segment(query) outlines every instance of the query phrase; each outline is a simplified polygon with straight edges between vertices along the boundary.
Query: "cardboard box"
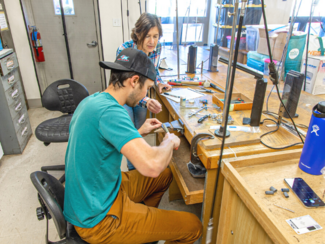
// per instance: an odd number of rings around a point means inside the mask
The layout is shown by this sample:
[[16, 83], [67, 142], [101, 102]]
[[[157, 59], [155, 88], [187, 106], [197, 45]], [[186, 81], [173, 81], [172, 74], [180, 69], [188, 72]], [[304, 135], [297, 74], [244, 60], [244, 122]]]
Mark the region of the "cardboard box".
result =
[[[279, 32], [269, 37], [270, 39], [270, 43], [272, 55], [272, 58], [278, 61], [281, 60], [282, 55], [286, 42], [287, 32]], [[259, 32], [260, 36], [259, 41], [257, 52], [265, 55], [269, 55], [268, 50], [266, 38], [265, 30], [261, 28], [260, 27]]]
[[280, 61], [282, 57], [283, 51], [286, 44], [286, 40], [288, 33], [286, 32], [278, 32], [277, 35], [273, 51], [272, 52], [272, 56], [274, 60]]
[[[259, 28], [259, 41], [257, 51], [258, 53], [266, 55], [269, 55], [268, 51], [268, 47], [266, 37], [265, 29], [263, 28]], [[269, 36], [270, 41], [270, 45], [272, 54], [273, 54], [273, 51], [275, 43], [277, 36], [277, 34], [272, 35], [274, 36]]]
[[[306, 84], [306, 92], [310, 93], [313, 95], [325, 94], [325, 57], [321, 56], [320, 57], [314, 56], [309, 56], [308, 59], [307, 75]], [[301, 68], [301, 73], [305, 74], [305, 68], [306, 64], [305, 63], [305, 59], [303, 59], [303, 64]]]

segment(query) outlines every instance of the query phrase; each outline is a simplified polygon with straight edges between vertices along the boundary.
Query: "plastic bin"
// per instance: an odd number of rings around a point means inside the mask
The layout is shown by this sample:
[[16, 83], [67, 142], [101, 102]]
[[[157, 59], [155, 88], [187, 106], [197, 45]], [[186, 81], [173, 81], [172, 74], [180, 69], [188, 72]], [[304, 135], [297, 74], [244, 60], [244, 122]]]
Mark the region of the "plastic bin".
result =
[[[247, 58], [249, 59], [253, 59], [257, 61], [263, 62], [263, 66], [264, 64], [264, 59], [269, 58], [269, 56], [267, 55], [262, 54], [258, 53], [255, 51], [250, 51], [249, 53], [248, 51]], [[262, 71], [263, 73], [264, 69], [264, 67]]]
[[247, 26], [246, 30], [246, 50], [249, 51], [256, 51], [258, 47], [259, 39], [259, 32], [258, 28]]
[[[264, 60], [264, 75], [269, 75], [269, 70], [268, 65], [269, 67], [270, 59], [268, 58]], [[281, 74], [281, 67], [282, 63], [278, 61], [274, 60], [273, 61], [275, 64], [279, 74]]]
[[247, 64], [246, 64], [247, 66], [255, 69], [261, 72], [264, 72], [264, 61], [259, 61], [252, 59], [248, 58], [247, 60]]
[[[239, 50], [246, 50], [246, 37], [241, 37], [240, 40], [239, 46]], [[227, 37], [227, 48], [229, 48], [230, 50], [231, 36], [227, 36], [226, 39]], [[236, 39], [237, 39], [235, 36], [235, 40], [234, 47], [235, 49]]]

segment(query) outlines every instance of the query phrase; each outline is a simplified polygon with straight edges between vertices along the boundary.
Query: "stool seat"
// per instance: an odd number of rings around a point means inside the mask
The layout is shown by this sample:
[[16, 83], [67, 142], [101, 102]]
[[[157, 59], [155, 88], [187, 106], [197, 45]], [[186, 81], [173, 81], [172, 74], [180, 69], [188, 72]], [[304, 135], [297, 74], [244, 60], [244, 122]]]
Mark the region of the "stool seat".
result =
[[69, 127], [72, 116], [72, 114], [68, 114], [57, 118], [47, 120], [38, 125], [35, 131], [35, 136], [36, 134], [37, 139], [45, 143], [50, 143], [55, 142], [53, 143], [64, 142], [68, 142], [69, 136]]

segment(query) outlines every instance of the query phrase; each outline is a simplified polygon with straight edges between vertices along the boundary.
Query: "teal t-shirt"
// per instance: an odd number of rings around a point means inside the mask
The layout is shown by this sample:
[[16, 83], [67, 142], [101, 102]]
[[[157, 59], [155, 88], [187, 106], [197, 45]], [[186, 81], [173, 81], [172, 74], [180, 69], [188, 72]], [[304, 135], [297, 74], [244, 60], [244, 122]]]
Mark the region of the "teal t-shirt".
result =
[[136, 138], [141, 138], [141, 136], [134, 126], [126, 110], [108, 93], [96, 93], [86, 98], [80, 103], [75, 111], [71, 121], [69, 130], [70, 134], [65, 160], [65, 171], [66, 177], [64, 207], [64, 217], [72, 224], [84, 228], [91, 228], [98, 224], [106, 215], [110, 209], [118, 193], [121, 182], [121, 172], [120, 168], [122, 159], [121, 148], [129, 141]]

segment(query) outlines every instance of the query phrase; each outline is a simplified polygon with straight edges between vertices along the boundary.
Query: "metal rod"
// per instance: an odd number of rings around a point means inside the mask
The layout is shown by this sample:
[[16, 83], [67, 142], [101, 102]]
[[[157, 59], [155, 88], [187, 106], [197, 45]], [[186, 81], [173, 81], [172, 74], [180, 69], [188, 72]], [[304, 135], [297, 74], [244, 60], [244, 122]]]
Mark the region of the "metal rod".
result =
[[142, 14], [141, 1], [142, 0], [139, 0], [139, 3], [138, 1], [140, 10], [140, 16]]
[[273, 204], [278, 207], [286, 210], [291, 212], [296, 213], [294, 211], [284, 207], [280, 206], [276, 204]]
[[[231, 79], [229, 85], [227, 88], [226, 94], [228, 94], [227, 99], [224, 100], [225, 102], [223, 109], [223, 114], [227, 115], [223, 117], [227, 120], [225, 122], [223, 118], [222, 125], [226, 125], [221, 133], [223, 133], [220, 154], [219, 158], [218, 167], [217, 177], [215, 185], [213, 201], [211, 212], [211, 216], [209, 222], [207, 237], [206, 243], [211, 243], [212, 241], [213, 223], [214, 207], [217, 193], [219, 177], [221, 169], [221, 165], [226, 135], [227, 129], [226, 124], [227, 126], [228, 121], [229, 109], [229, 105], [231, 101], [231, 97], [234, 83], [236, 68], [237, 61], [239, 49], [240, 39], [241, 33], [244, 17], [247, 0], [242, 0], [241, 2], [242, 6], [241, 6], [239, 22], [234, 56], [233, 70], [232, 68]], [[235, 18], [236, 14], [237, 16], [239, 0], [236, 0], [234, 14], [235, 12], [234, 21], [236, 25], [237, 20]], [[234, 48], [231, 44], [230, 49]], [[234, 38], [233, 34], [232, 36], [232, 40]]]
[[177, 74], [179, 80], [180, 78], [180, 64], [179, 49], [179, 35], [178, 20], [178, 0], [176, 0], [176, 30], [177, 28], [176, 32], [177, 38], [176, 36], [177, 46]]
[[222, 0], [218, 0], [219, 7], [218, 16], [217, 24], [216, 39], [216, 45], [218, 45], [217, 40], [218, 42], [218, 35], [220, 23], [221, 12]]
[[[228, 85], [230, 78], [231, 71], [233, 68], [232, 69], [233, 55], [233, 50], [235, 38], [236, 29], [237, 17], [238, 9], [239, 5], [238, 1], [236, 1], [233, 14], [233, 23], [232, 28], [231, 41], [229, 55], [229, 59], [227, 71], [226, 85], [225, 90], [226, 90], [224, 98], [225, 103], [224, 106], [224, 110], [231, 104], [226, 104], [227, 98], [228, 95], [229, 97], [229, 92]], [[222, 126], [224, 129], [225, 125], [224, 122], [226, 121], [225, 114], [224, 112], [223, 115], [223, 122]]]
[[71, 79], [74, 79], [72, 66], [70, 52], [68, 39], [66, 27], [65, 16], [63, 7], [63, 3], [62, 0], [60, 0], [60, 4], [61, 14], [63, 28], [65, 40], [67, 54], [69, 66], [70, 75]]
[[123, 13], [123, 7], [122, 0], [120, 0], [121, 6], [121, 12], [122, 26], [122, 32], [123, 44], [125, 42], [124, 35], [124, 28]]
[[130, 41], [130, 30], [129, 21], [130, 23], [129, 18], [129, 1], [127, 0], [127, 18], [128, 32], [128, 38]]
[[316, 5], [316, 1], [314, 0], [312, 0], [309, 19], [309, 24], [307, 37], [306, 50], [306, 55], [305, 64], [306, 62], [305, 69], [305, 78], [304, 87], [304, 91], [306, 91], [307, 74], [308, 60], [309, 43], [309, 39], [310, 33], [311, 23], [313, 12], [314, 10], [313, 5]]
[[[285, 71], [284, 69], [285, 65], [285, 64], [287, 53], [287, 51], [290, 39], [292, 34], [295, 17], [295, 13], [297, 2], [297, 0], [295, 0], [294, 6], [291, 18], [290, 29], [289, 27], [289, 32], [286, 39], [286, 43], [282, 56], [281, 72], [280, 77], [280, 81], [283, 76]], [[300, 4], [298, 10], [298, 12], [300, 8]], [[301, 5], [302, 0], [300, 2]]]

